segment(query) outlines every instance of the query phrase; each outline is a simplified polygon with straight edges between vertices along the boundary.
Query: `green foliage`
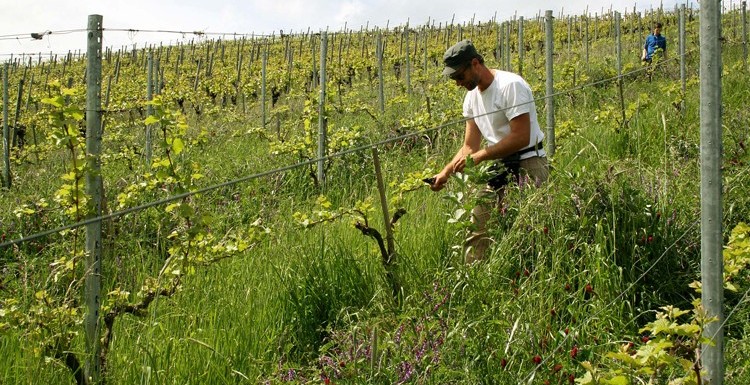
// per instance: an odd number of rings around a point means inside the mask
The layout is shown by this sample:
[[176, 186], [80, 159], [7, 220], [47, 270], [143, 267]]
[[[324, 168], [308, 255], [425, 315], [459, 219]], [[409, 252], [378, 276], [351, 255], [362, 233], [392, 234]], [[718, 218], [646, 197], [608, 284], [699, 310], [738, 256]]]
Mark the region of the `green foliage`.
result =
[[[750, 275], [748, 275], [747, 266], [750, 265], [750, 226], [743, 222], [741, 222], [734, 227], [731, 232], [728, 243], [723, 252], [723, 272], [724, 288], [729, 291], [736, 293], [741, 289], [737, 286], [742, 284], [746, 285], [750, 285]], [[698, 281], [694, 281], [691, 286], [698, 293], [702, 293], [702, 284]]]
[[75, 278], [82, 263], [83, 252], [79, 251], [74, 255], [57, 259], [50, 264], [49, 284], [33, 293], [33, 298], [24, 298], [23, 296], [3, 298], [1, 302], [0, 319], [0, 331], [11, 329], [19, 330], [28, 343], [26, 348], [31, 350], [35, 356], [50, 360], [63, 358], [75, 337], [81, 334], [81, 327], [83, 323], [83, 310], [79, 304], [76, 293], [83, 282]]
[[[81, 304], [81, 292], [87, 273], [82, 261], [85, 253], [80, 247], [79, 228], [62, 232], [66, 239], [59, 251], [62, 255], [49, 264], [46, 281], [36, 281], [33, 298], [27, 298], [28, 288], [20, 288], [1, 298], [0, 331], [14, 330], [30, 342], [27, 346], [38, 357], [43, 357], [49, 362], [58, 362], [68, 367], [79, 383], [89, 383], [81, 374], [83, 357], [76, 354], [74, 348], [83, 320], [84, 309]], [[116, 281], [109, 284], [114, 287], [103, 301], [101, 309], [105, 328], [101, 341], [102, 353], [99, 358], [104, 372], [115, 318], [126, 313], [142, 316], [156, 296], [171, 296], [181, 287], [182, 277], [195, 274], [196, 267], [208, 265], [223, 259], [245, 253], [261, 241], [270, 231], [257, 220], [245, 229], [218, 236], [210, 232], [211, 217], [198, 210], [187, 198], [166, 207], [165, 213], [174, 216], [172, 232], [166, 237], [171, 241], [167, 258], [158, 274], [147, 278], [134, 297]], [[83, 179], [88, 170], [84, 161], [85, 150], [76, 125], [82, 118], [80, 111], [65, 104], [63, 96], [43, 100], [54, 108], [50, 111], [51, 135], [57, 145], [70, 153], [71, 172], [65, 173], [61, 178], [66, 184], [57, 192], [56, 201], [75, 219], [81, 219], [88, 197], [83, 190]], [[196, 190], [196, 182], [202, 178], [197, 165], [193, 163], [185, 170], [175, 161], [185, 150], [183, 138], [187, 127], [180, 115], [165, 107], [157, 97], [152, 104], [156, 113], [145, 120], [145, 124], [159, 124], [163, 135], [162, 146], [163, 155], [154, 161], [155, 174], [147, 174], [153, 180], [130, 188], [131, 195], [140, 188], [159, 186], [178, 193]], [[38, 215], [48, 204], [43, 199], [32, 208], [26, 204], [14, 210], [18, 217]], [[128, 200], [121, 194], [118, 198], [122, 205]], [[69, 90], [62, 93], [71, 96]]]
[[64, 209], [66, 214], [73, 220], [79, 220], [85, 216], [87, 205], [87, 198], [84, 192], [83, 179], [88, 170], [85, 158], [85, 142], [80, 135], [79, 128], [84, 118], [83, 111], [77, 107], [66, 103], [66, 98], [80, 98], [83, 92], [79, 89], [70, 89], [62, 87], [58, 84], [53, 84], [52, 86], [61, 94], [55, 97], [42, 99], [43, 104], [50, 106], [48, 122], [51, 128], [49, 136], [56, 146], [67, 150], [70, 159], [67, 165], [68, 172], [61, 177], [64, 182], [55, 194], [55, 201]]
[[[641, 339], [642, 343], [636, 348], [632, 342], [622, 345], [619, 351], [605, 353], [604, 357], [613, 360], [602, 367], [596, 367], [589, 362], [582, 363], [587, 373], [576, 382], [584, 385], [603, 384], [628, 384], [637, 382], [663, 383], [673, 385], [696, 385], [700, 383], [699, 377], [702, 376], [699, 356], [698, 352], [702, 345], [711, 344], [711, 339], [703, 335], [707, 323], [718, 321], [716, 317], [709, 317], [703, 308], [699, 299], [694, 299], [692, 311], [682, 310], [671, 305], [661, 307], [662, 311], [656, 313], [656, 319], [638, 330], [644, 335]], [[745, 275], [750, 264], [750, 227], [741, 222], [733, 229], [724, 252], [724, 276], [725, 288], [730, 291], [739, 290], [733, 283], [740, 274]], [[700, 282], [695, 282], [691, 286], [700, 294]]]
[[698, 304], [688, 322], [681, 321], [680, 317], [691, 312], [669, 306], [663, 307], [664, 312], [657, 312], [655, 320], [639, 330], [647, 333], [642, 339], [643, 343], [635, 350], [633, 343], [625, 343], [618, 352], [609, 352], [604, 356], [614, 361], [614, 368], [607, 370], [595, 369], [588, 361], [582, 364], [588, 373], [578, 382], [584, 384], [603, 384], [632, 383], [632, 379], [671, 384], [698, 384], [698, 378], [701, 374], [696, 352], [702, 344], [710, 343], [710, 340], [702, 336], [703, 329], [708, 322], [715, 322], [715, 319], [708, 319]]
[[[374, 203], [374, 198], [368, 195], [365, 199], [355, 202], [352, 207], [342, 206], [332, 210], [333, 205], [327, 197], [320, 195], [316, 200], [316, 204], [320, 208], [308, 214], [299, 211], [294, 213], [293, 217], [298, 224], [305, 228], [309, 228], [325, 222], [331, 222], [346, 216], [351, 217], [354, 225], [361, 222], [365, 227], [370, 227], [371, 215], [375, 212]], [[394, 214], [402, 209], [405, 194], [427, 187], [427, 186], [422, 180], [433, 175], [430, 169], [420, 171], [414, 172], [408, 174], [402, 179], [398, 181], [394, 181], [389, 184], [391, 191], [390, 197], [388, 203]]]
[[649, 98], [645, 93], [639, 96], [637, 101], [628, 103], [625, 107], [624, 116], [622, 112], [621, 108], [612, 104], [606, 105], [598, 111], [598, 114], [594, 117], [594, 121], [609, 122], [615, 123], [613, 129], [618, 132], [641, 110], [647, 107]]
[[[650, 78], [642, 70], [623, 78], [624, 112], [616, 82], [611, 17], [588, 20], [591, 57], [583, 60], [583, 19], [555, 19], [556, 150], [550, 182], [538, 189], [508, 187], [504, 204], [491, 220], [492, 245], [487, 261], [469, 267], [460, 263], [463, 239], [471, 228], [469, 213], [489, 173], [485, 167], [468, 167], [440, 193], [429, 192], [422, 180], [453, 155], [463, 136], [461, 102], [464, 90], [439, 75], [446, 42], [470, 37], [492, 68], [500, 68], [493, 53], [510, 54], [513, 68], [522, 67], [536, 97], [544, 97], [544, 24], [525, 20], [524, 46], [498, 47], [499, 22], [409, 27], [411, 84], [405, 83], [405, 27], [382, 31], [385, 48], [383, 72], [385, 111], [379, 111], [379, 82], [373, 31], [330, 33], [325, 116], [329, 122], [327, 155], [406, 134], [416, 135], [380, 147], [391, 217], [409, 211], [393, 226], [395, 263], [385, 270], [372, 241], [381, 225], [371, 159], [366, 152], [326, 159], [326, 190], [316, 185], [314, 165], [271, 175], [265, 171], [317, 157], [319, 36], [306, 34], [228, 41], [207, 41], [150, 49], [161, 65], [155, 100], [145, 101], [147, 50], [105, 53], [103, 72], [107, 88], [103, 114], [102, 171], [106, 214], [214, 186], [219, 188], [104, 221], [103, 320], [108, 383], [492, 383], [563, 384], [583, 380], [619, 384], [651, 379], [691, 381], [696, 331], [703, 321], [691, 307], [688, 283], [696, 279], [699, 241], [696, 219], [699, 147], [696, 50], [687, 52], [688, 83], [683, 93], [672, 61], [658, 61]], [[63, 59], [27, 68], [11, 64], [10, 82], [17, 85], [23, 73], [34, 75], [24, 92], [19, 122], [26, 126], [26, 146], [11, 148], [15, 188], [0, 194], [0, 243], [74, 222], [86, 215], [87, 197], [82, 188], [86, 171], [82, 133], [84, 61]], [[83, 231], [71, 230], [0, 248], [0, 356], [0, 382], [18, 384], [71, 382], [67, 360], [83, 356], [82, 314]], [[748, 218], [746, 76], [735, 37], [727, 27], [723, 73], [725, 229]], [[735, 262], [728, 261], [726, 307], [736, 311], [726, 324], [727, 382], [748, 383], [747, 312], [743, 293], [749, 282], [740, 241], [731, 241]], [[642, 40], [635, 15], [625, 15], [624, 47]], [[149, 165], [144, 162], [145, 125], [150, 126], [155, 149]], [[688, 22], [689, 46], [698, 49], [697, 19]], [[625, 73], [641, 67], [636, 55], [623, 55]], [[261, 99], [262, 56], [267, 52], [265, 101]], [[397, 302], [388, 283], [400, 283]], [[666, 13], [662, 21], [674, 26], [674, 15]], [[544, 104], [537, 102], [538, 117], [544, 116]]]
[[[318, 158], [318, 103], [316, 98], [306, 98], [301, 119], [303, 124], [303, 130], [301, 134], [293, 133], [284, 139], [272, 140], [270, 144], [270, 155], [277, 155], [291, 154], [298, 160], [310, 160]], [[350, 148], [360, 146], [363, 142], [362, 127], [358, 125], [339, 127], [328, 125], [327, 130], [326, 152], [323, 156], [328, 156]], [[317, 187], [319, 183], [315, 170], [316, 164], [311, 163], [309, 167], [309, 173]], [[335, 161], [335, 158], [329, 158], [324, 161], [324, 169], [329, 170]]]

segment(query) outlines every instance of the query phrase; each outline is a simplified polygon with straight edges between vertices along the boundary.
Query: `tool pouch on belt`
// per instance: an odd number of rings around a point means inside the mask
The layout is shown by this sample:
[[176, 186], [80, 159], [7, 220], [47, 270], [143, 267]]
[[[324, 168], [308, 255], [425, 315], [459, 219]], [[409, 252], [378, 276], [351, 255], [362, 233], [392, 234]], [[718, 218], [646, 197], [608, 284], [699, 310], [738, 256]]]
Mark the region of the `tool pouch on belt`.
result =
[[499, 190], [512, 181], [518, 183], [520, 166], [521, 155], [519, 153], [515, 153], [498, 161], [490, 168], [490, 172], [496, 173], [498, 174], [490, 179], [487, 184], [494, 190]]
[[520, 178], [520, 167], [521, 155], [533, 151], [537, 151], [543, 148], [543, 143], [539, 142], [534, 146], [523, 149], [504, 158], [498, 161], [490, 168], [490, 172], [497, 173], [497, 175], [493, 177], [488, 181], [488, 185], [495, 191], [499, 190], [512, 181], [518, 183]]

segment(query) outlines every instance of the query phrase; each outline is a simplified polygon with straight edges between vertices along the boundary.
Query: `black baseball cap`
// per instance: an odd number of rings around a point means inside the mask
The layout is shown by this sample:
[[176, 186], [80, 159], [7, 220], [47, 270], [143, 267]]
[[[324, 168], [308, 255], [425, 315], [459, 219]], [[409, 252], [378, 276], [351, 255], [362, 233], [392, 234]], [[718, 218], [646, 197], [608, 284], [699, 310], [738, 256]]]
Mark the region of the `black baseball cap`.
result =
[[455, 72], [463, 66], [471, 62], [472, 58], [483, 58], [478, 53], [472, 42], [469, 40], [462, 40], [447, 49], [444, 54], [443, 59], [445, 67], [442, 74], [448, 76]]

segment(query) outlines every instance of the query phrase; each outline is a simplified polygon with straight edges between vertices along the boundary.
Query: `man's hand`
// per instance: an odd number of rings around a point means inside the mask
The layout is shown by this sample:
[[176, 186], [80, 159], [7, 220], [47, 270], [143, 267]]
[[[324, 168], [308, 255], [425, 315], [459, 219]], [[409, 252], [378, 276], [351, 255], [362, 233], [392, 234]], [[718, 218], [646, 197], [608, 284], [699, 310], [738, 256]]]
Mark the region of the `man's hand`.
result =
[[434, 191], [439, 191], [443, 189], [448, 180], [449, 176], [441, 172], [441, 173], [435, 175], [433, 183], [430, 185], [430, 189]]
[[455, 173], [464, 171], [462, 170], [467, 166], [467, 162], [470, 162], [472, 166], [476, 165], [484, 160], [482, 156], [484, 152], [481, 150], [465, 157], [457, 160], [453, 165], [453, 172]]
[[[453, 164], [453, 173], [462, 172], [466, 165], [466, 158], [462, 158], [458, 160]], [[468, 155], [467, 157], [470, 156], [472, 155]]]

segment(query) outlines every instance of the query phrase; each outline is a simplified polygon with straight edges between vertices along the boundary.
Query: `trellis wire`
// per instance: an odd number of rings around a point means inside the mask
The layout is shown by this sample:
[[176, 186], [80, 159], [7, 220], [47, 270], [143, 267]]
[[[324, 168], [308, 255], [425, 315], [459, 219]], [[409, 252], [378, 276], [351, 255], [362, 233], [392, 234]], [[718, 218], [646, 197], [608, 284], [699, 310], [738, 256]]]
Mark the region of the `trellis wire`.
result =
[[[623, 75], [618, 73], [617, 79], [621, 79], [622, 76]], [[547, 98], [550, 98], [550, 95], [554, 94], [550, 92], [548, 92]], [[7, 62], [6, 64], [6, 70], [4, 73], [5, 76], [7, 76]], [[105, 218], [101, 216], [100, 215], [98, 221], [100, 221]], [[325, 58], [325, 56], [321, 56], [321, 59], [324, 60]], [[324, 157], [319, 157], [318, 160], [318, 161], [323, 158], [324, 158]], [[551, 28], [549, 28], [548, 31], [551, 31]], [[7, 119], [4, 119], [5, 122], [7, 122]], [[7, 93], [7, 87], [5, 87], [6, 91]], [[172, 198], [177, 199], [179, 198], [174, 198], [174, 197]], [[681, 55], [681, 57], [683, 56], [685, 55]], [[324, 67], [323, 65], [320, 67]], [[327, 158], [329, 157], [325, 157], [326, 159]], [[554, 148], [554, 146], [551, 147]], [[570, 91], [565, 91], [568, 92]], [[324, 50], [323, 52], [325, 52]], [[324, 82], [323, 84], [325, 84]], [[300, 165], [299, 163], [298, 165]], [[122, 215], [124, 215], [123, 213]], [[551, 21], [551, 18], [550, 19]], [[210, 69], [210, 66], [209, 67]], [[322, 68], [321, 69], [322, 71]], [[6, 137], [7, 139], [7, 136]]]
[[[366, 145], [359, 146], [322, 157], [308, 160], [279, 168], [268, 170], [207, 187], [190, 192], [183, 193], [120, 211], [62, 226], [28, 236], [0, 243], [0, 248], [21, 243], [36, 239], [63, 231], [84, 226], [93, 221], [100, 221], [120, 217], [135, 212], [158, 206], [189, 197], [205, 193], [251, 180], [283, 172], [316, 163], [321, 160], [327, 160], [370, 149], [374, 146], [381, 146], [437, 131], [452, 126], [465, 123], [469, 118], [464, 118], [449, 122], [417, 132], [408, 133]], [[618, 80], [618, 76], [608, 78], [581, 85], [568, 89], [556, 92], [551, 95], [553, 97], [566, 94], [586, 88]], [[474, 117], [479, 117], [502, 112], [508, 109], [518, 107], [518, 105], [492, 111]], [[645, 67], [625, 73], [621, 76], [628, 76], [645, 71]], [[546, 96], [534, 98], [533, 102], [541, 102], [550, 96]], [[656, 65], [662, 65], [675, 59], [671, 58], [660, 62]], [[106, 113], [106, 110], [99, 110]]]

